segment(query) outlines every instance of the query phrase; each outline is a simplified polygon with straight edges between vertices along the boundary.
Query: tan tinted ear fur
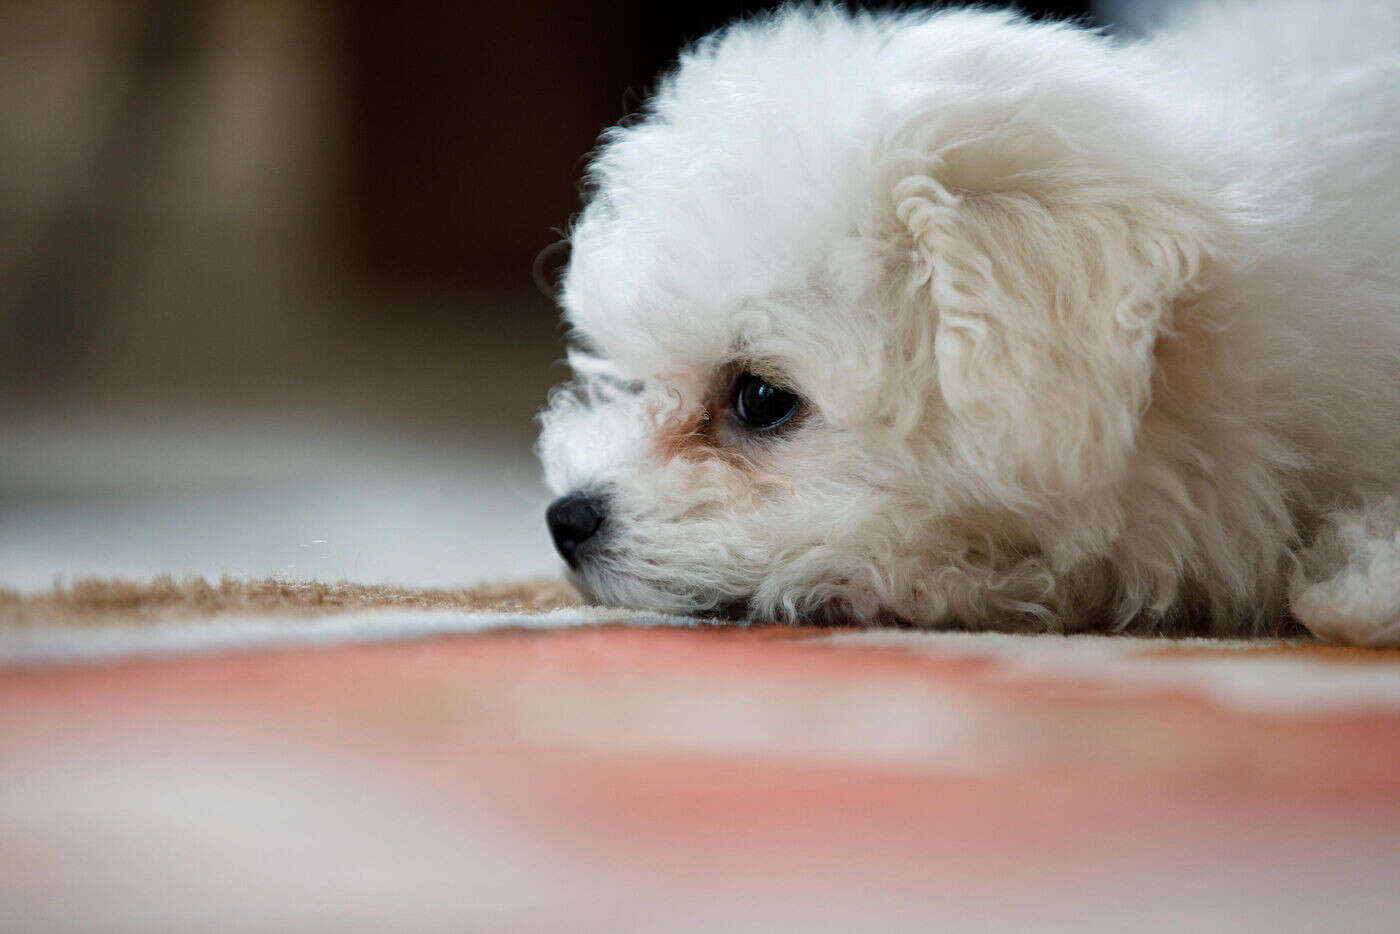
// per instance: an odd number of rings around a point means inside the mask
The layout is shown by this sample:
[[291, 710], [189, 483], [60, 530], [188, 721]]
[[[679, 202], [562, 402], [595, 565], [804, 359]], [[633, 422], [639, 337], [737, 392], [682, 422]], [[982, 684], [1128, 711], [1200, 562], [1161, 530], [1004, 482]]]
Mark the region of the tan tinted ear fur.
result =
[[1208, 250], [1202, 213], [1187, 201], [1075, 166], [1060, 152], [1053, 168], [1017, 172], [998, 181], [982, 173], [977, 190], [952, 190], [931, 174], [906, 177], [893, 191], [897, 214], [912, 235], [915, 283], [937, 314], [935, 348], [940, 392], [959, 425], [966, 455], [1001, 481], [1048, 492], [1067, 492], [1117, 480], [1127, 464], [1141, 415], [1150, 401], [1154, 343], [1161, 330], [1172, 327], [1173, 305], [1197, 287]]

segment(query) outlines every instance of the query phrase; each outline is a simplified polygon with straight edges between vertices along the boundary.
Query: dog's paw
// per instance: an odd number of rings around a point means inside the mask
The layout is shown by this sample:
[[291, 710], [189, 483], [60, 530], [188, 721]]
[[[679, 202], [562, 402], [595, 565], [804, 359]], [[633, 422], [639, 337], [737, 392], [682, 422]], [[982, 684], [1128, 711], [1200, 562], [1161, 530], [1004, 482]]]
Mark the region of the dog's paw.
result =
[[1299, 568], [1291, 583], [1291, 609], [1294, 616], [1319, 638], [1336, 642], [1373, 646], [1400, 646], [1400, 500], [1393, 496], [1368, 504], [1365, 508], [1333, 513], [1310, 546], [1299, 555]]

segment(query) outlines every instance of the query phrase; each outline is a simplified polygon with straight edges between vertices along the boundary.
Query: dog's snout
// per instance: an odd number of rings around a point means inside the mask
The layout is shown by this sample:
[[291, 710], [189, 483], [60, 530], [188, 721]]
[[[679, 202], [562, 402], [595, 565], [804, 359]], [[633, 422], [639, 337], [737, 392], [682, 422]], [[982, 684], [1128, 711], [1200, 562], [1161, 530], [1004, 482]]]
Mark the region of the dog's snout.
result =
[[546, 510], [546, 520], [556, 548], [571, 568], [576, 566], [579, 547], [596, 533], [606, 516], [603, 500], [595, 494], [575, 492], [556, 499]]

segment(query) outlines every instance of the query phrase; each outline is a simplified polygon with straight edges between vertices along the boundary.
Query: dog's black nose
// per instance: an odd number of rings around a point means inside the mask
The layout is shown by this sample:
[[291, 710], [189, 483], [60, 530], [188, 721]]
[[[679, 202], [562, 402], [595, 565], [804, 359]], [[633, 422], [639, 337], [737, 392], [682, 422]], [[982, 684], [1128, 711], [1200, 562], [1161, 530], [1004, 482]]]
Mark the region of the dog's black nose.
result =
[[561, 497], [553, 502], [546, 511], [546, 520], [556, 548], [571, 568], [576, 566], [578, 548], [597, 531], [604, 521], [605, 513], [603, 501], [597, 495], [576, 492]]

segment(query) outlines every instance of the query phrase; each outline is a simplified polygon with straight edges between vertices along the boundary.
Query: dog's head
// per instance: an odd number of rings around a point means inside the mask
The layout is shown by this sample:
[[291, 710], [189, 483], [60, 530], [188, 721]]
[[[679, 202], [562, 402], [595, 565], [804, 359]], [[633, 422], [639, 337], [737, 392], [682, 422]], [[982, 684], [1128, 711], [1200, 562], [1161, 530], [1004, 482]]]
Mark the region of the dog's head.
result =
[[884, 18], [797, 10], [730, 28], [688, 52], [638, 123], [610, 132], [591, 165], [589, 202], [575, 225], [560, 298], [575, 335], [575, 384], [558, 390], [544, 416], [540, 449], [548, 483], [562, 498], [550, 511], [551, 528], [581, 587], [605, 601], [652, 608], [798, 618], [908, 618], [932, 622], [1043, 612], [1059, 577], [1105, 553], [1122, 520], [1119, 499], [1155, 379], [1154, 348], [1212, 248], [1203, 211], [1145, 115], [1152, 108], [1107, 61], [1097, 36], [978, 11]]

